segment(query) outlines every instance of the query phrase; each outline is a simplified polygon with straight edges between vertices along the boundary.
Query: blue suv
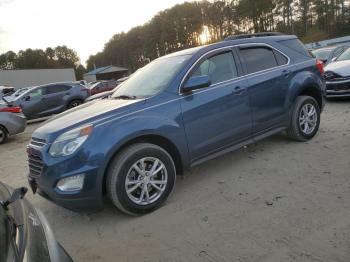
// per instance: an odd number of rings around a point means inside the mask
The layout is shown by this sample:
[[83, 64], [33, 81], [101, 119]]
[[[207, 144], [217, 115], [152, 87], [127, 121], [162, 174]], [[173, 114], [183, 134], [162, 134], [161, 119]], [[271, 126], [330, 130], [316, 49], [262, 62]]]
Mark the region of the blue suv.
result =
[[109, 99], [93, 101], [54, 117], [34, 132], [27, 150], [29, 161], [29, 182], [34, 192], [64, 207], [74, 210], [98, 209], [103, 206], [104, 196], [108, 196], [117, 208], [129, 214], [138, 215], [153, 211], [166, 200], [174, 188], [176, 176], [184, 173], [185, 169], [285, 130], [291, 138], [298, 141], [307, 141], [316, 135], [320, 124], [320, 114], [324, 106], [325, 84], [322, 75], [324, 66], [310, 54], [296, 36], [275, 34], [250, 35], [231, 37], [221, 42], [178, 52], [159, 58], [133, 74]]

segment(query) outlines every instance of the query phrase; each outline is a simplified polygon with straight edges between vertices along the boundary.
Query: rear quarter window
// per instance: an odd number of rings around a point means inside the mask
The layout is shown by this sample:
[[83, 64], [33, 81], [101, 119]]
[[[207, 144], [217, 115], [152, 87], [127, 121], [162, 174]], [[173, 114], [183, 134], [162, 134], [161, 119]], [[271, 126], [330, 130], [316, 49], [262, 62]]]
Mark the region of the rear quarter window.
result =
[[279, 43], [301, 54], [304, 56], [312, 58], [313, 57], [310, 53], [306, 48], [302, 42], [298, 39], [288, 39], [290, 40], [285, 40], [279, 41]]
[[275, 50], [273, 50], [275, 57], [279, 66], [284, 65], [286, 65], [288, 62], [288, 58], [286, 56]]

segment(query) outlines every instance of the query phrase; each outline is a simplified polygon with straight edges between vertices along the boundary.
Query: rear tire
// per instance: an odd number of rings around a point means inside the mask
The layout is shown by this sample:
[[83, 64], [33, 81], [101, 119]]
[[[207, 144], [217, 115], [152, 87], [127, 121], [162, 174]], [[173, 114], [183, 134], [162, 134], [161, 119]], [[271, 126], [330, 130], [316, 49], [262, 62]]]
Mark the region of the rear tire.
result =
[[76, 99], [78, 100], [74, 100], [69, 103], [67, 107], [69, 109], [79, 106], [79, 105], [83, 104], [83, 101], [81, 100]]
[[0, 144], [2, 144], [7, 140], [8, 136], [8, 135], [7, 131], [4, 127], [0, 126]]
[[313, 97], [307, 96], [298, 96], [294, 104], [293, 110], [291, 115], [291, 119], [289, 127], [287, 131], [288, 136], [292, 139], [300, 142], [304, 142], [309, 140], [313, 138], [317, 133], [319, 128], [320, 122], [320, 108], [317, 102]]
[[128, 214], [135, 215], [140, 215], [149, 213], [160, 207], [166, 200], [172, 191], [175, 185], [176, 175], [175, 165], [173, 160], [169, 153], [157, 145], [145, 143], [139, 143], [130, 146], [121, 151], [112, 161], [107, 172], [106, 186], [108, 195], [111, 200], [118, 209]]

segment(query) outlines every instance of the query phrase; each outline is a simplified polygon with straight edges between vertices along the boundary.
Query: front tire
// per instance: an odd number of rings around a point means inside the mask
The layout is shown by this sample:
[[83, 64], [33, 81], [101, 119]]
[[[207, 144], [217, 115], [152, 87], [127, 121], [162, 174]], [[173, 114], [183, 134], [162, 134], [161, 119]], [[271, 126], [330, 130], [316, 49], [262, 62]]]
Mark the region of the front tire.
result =
[[8, 136], [6, 129], [4, 127], [0, 126], [0, 144], [2, 144], [7, 140]]
[[166, 200], [172, 191], [175, 185], [176, 173], [174, 162], [172, 158], [167, 151], [157, 145], [145, 143], [139, 143], [130, 146], [121, 151], [112, 161], [107, 172], [106, 186], [108, 195], [111, 200], [118, 209], [128, 214], [135, 215], [140, 215], [149, 213], [160, 207]]
[[298, 141], [303, 142], [307, 141], [313, 138], [317, 133], [319, 128], [320, 122], [320, 108], [317, 102], [313, 97], [307, 96], [298, 96], [295, 102], [293, 110], [291, 116], [291, 120], [290, 125], [287, 131], [288, 136], [294, 140]]

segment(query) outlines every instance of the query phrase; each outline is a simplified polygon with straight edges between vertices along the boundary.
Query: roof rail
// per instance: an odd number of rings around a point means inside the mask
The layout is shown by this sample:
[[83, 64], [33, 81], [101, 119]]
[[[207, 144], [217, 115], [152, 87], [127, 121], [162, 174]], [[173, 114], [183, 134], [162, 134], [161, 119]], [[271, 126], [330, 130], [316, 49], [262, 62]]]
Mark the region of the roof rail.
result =
[[241, 39], [253, 38], [258, 37], [278, 36], [284, 35], [283, 33], [277, 32], [260, 32], [262, 33], [247, 34], [235, 35], [227, 37], [224, 41], [236, 40]]

